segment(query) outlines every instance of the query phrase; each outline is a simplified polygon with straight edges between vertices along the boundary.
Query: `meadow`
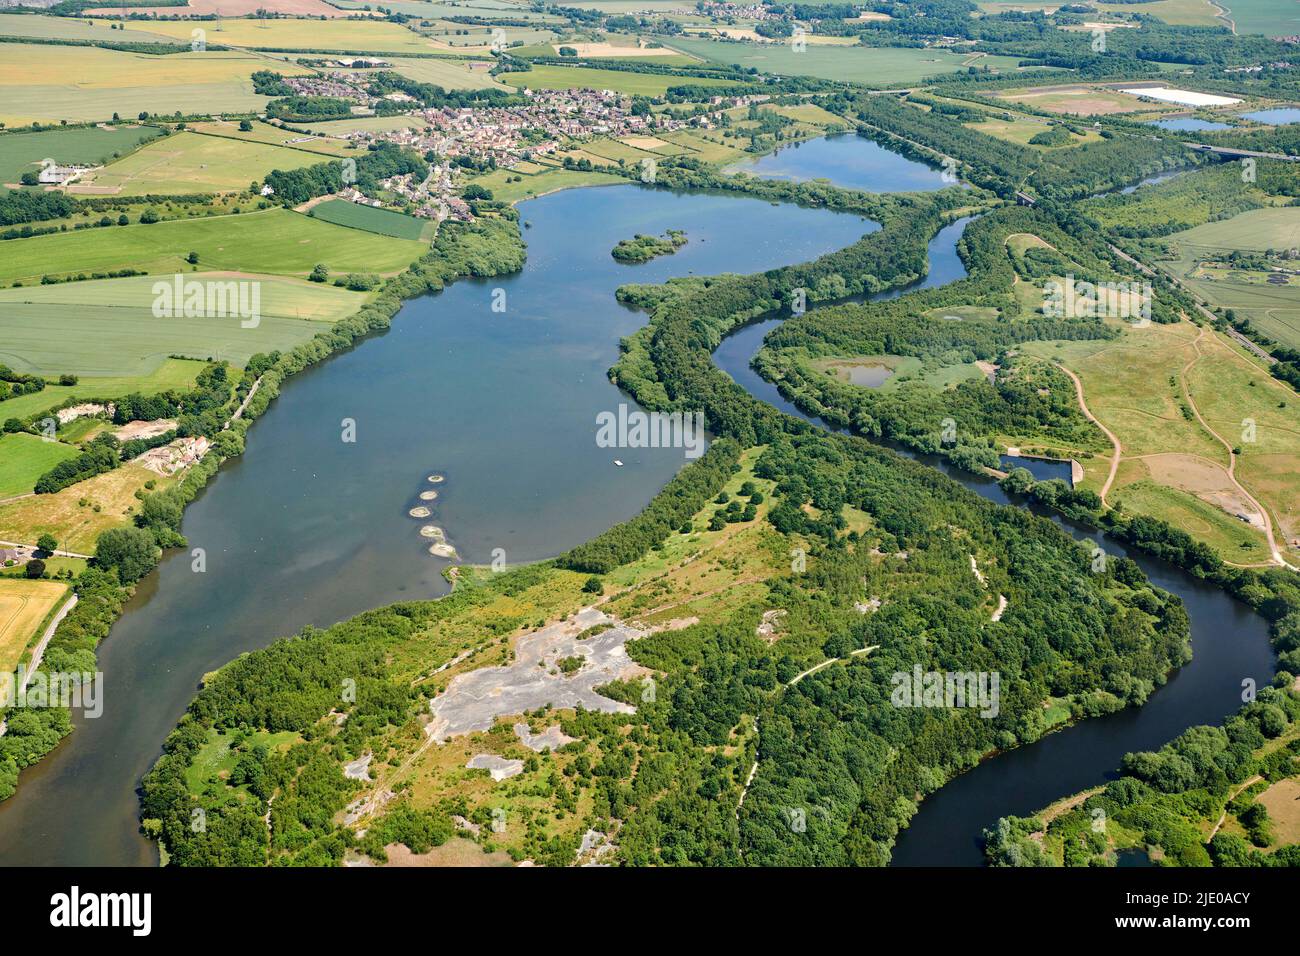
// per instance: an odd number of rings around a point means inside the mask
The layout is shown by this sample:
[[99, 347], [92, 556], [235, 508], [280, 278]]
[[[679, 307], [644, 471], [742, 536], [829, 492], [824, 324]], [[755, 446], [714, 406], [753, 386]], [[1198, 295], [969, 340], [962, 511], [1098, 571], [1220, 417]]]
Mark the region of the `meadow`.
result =
[[116, 155], [128, 153], [139, 145], [160, 135], [160, 130], [154, 127], [136, 126], [103, 128], [95, 127], [45, 130], [38, 132], [0, 134], [0, 183], [16, 183], [23, 172], [37, 170], [44, 159], [50, 158], [61, 164], [98, 164], [111, 161]]
[[1018, 64], [1018, 59], [999, 56], [973, 57], [969, 54], [955, 54], [946, 51], [904, 48], [872, 48], [832, 45], [809, 45], [804, 52], [796, 53], [788, 44], [764, 44], [664, 38], [665, 44], [686, 53], [717, 63], [728, 63], [781, 75], [803, 75], [827, 79], [849, 81], [877, 87], [888, 87], [918, 82], [926, 78], [951, 73], [973, 64], [1004, 71], [1014, 71]]
[[250, 181], [260, 181], [273, 170], [289, 170], [322, 162], [319, 154], [272, 145], [183, 131], [151, 143], [82, 180], [70, 192], [101, 195], [182, 195], [197, 193], [235, 192], [248, 189]]
[[48, 441], [41, 437], [27, 433], [0, 434], [0, 499], [31, 492], [36, 481], [40, 476], [60, 462], [76, 456], [78, 451], [70, 445], [55, 441]]
[[433, 221], [417, 218], [392, 210], [362, 205], [344, 200], [328, 200], [311, 208], [310, 214], [313, 218], [379, 235], [411, 240], [432, 240]]
[[1300, 207], [1283, 206], [1249, 211], [1228, 219], [1204, 224], [1173, 235], [1171, 240], [1203, 250], [1252, 250], [1285, 249], [1300, 247]]
[[52, 581], [32, 581], [6, 577], [0, 579], [0, 672], [12, 673], [16, 669], [33, 637], [54, 610], [61, 604], [68, 585]]
[[162, 477], [137, 462], [127, 462], [114, 470], [85, 480], [56, 493], [36, 495], [0, 504], [0, 539], [28, 543], [35, 542], [41, 534], [51, 533], [59, 540], [60, 549], [83, 554], [93, 554], [96, 540], [102, 531], [125, 524], [140, 504], [135, 492], [143, 491], [151, 481], [154, 489], [169, 487], [176, 480]]
[[155, 224], [94, 229], [7, 241], [0, 265], [0, 285], [39, 283], [43, 275], [62, 276], [130, 268], [155, 274], [193, 271], [185, 258], [193, 250], [205, 269], [306, 276], [318, 262], [326, 264], [332, 273], [369, 272], [391, 275], [403, 270], [425, 250], [422, 243], [376, 235], [327, 223], [279, 207], [247, 214], [159, 222]]
[[[256, 111], [262, 109], [269, 98], [254, 94], [250, 74], [266, 67], [266, 61], [256, 55], [232, 51], [186, 52], [159, 56], [85, 47], [0, 43], [0, 86], [6, 93], [0, 104], [0, 122], [13, 127], [34, 122], [92, 122], [110, 120], [114, 113], [129, 119], [143, 111], [155, 114]], [[276, 69], [289, 76], [309, 72], [290, 63]]]
[[535, 66], [529, 72], [504, 74], [504, 81], [513, 87], [540, 90], [586, 89], [602, 90], [607, 89], [623, 93], [660, 97], [669, 87], [684, 85], [715, 86], [728, 86], [735, 85], [733, 80], [648, 74], [583, 67]]
[[1234, 23], [1239, 34], [1262, 34], [1268, 36], [1294, 35], [1300, 33], [1300, 5], [1276, 0], [1223, 0], [1222, 5], [1228, 8], [1228, 15]]

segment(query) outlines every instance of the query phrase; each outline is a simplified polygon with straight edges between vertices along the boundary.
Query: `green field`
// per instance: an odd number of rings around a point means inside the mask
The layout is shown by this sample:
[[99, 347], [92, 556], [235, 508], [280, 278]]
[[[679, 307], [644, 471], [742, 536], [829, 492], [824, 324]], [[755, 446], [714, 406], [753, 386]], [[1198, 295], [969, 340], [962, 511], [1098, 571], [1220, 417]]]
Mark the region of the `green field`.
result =
[[207, 44], [255, 49], [288, 50], [323, 50], [359, 53], [435, 53], [439, 48], [437, 44], [396, 23], [381, 21], [294, 19], [226, 19], [207, 21], [154, 21], [149, 24], [150, 30], [189, 43], [195, 27], [205, 30]]
[[31, 14], [7, 14], [0, 16], [0, 35], [42, 39], [92, 40], [118, 42], [178, 43], [174, 38], [150, 31], [141, 23], [128, 23], [124, 31], [110, 30], [107, 21], [94, 21], [73, 17], [56, 17]]
[[76, 386], [47, 385], [43, 391], [0, 401], [0, 422], [12, 417], [23, 419], [59, 405], [70, 399], [86, 400], [115, 398], [134, 392], [153, 394], [166, 390], [185, 389], [193, 387], [197, 375], [204, 366], [203, 362], [168, 358], [148, 374], [139, 376], [82, 377]]
[[[65, 372], [89, 376], [143, 376], [160, 367], [170, 355], [225, 359], [242, 366], [257, 351], [285, 350], [315, 335], [322, 321], [336, 320], [356, 311], [365, 302], [365, 294], [299, 280], [259, 276], [244, 279], [256, 283], [259, 319], [255, 328], [244, 328], [238, 315], [215, 317], [154, 317], [155, 283], [171, 284], [171, 279], [145, 276], [0, 291], [0, 361], [20, 371], [52, 376]], [[186, 280], [229, 282], [236, 277], [219, 273], [189, 273]]]
[[427, 232], [432, 233], [433, 223], [429, 220], [420, 219], [392, 210], [362, 205], [345, 200], [333, 199], [314, 206], [310, 211], [309, 216], [328, 222], [380, 235], [411, 240], [420, 240]]
[[1263, 34], [1267, 36], [1280, 36], [1300, 34], [1300, 6], [1290, 0], [1223, 0], [1221, 5], [1228, 8], [1228, 15], [1233, 21], [1239, 34]]
[[403, 270], [424, 252], [425, 246], [418, 242], [381, 236], [324, 222], [280, 208], [254, 213], [106, 228], [12, 240], [4, 244], [5, 257], [0, 261], [0, 285], [37, 284], [44, 274], [63, 276], [131, 268], [152, 273], [188, 272], [187, 253], [197, 251], [203, 268], [228, 271], [306, 276], [317, 263], [325, 263], [332, 273], [365, 272], [392, 274]]
[[[267, 60], [253, 54], [229, 51], [187, 52], [162, 56], [86, 47], [0, 43], [0, 86], [6, 93], [0, 101], [0, 121], [12, 127], [33, 122], [92, 122], [109, 120], [115, 112], [124, 118], [135, 117], [141, 111], [170, 114], [176, 111], [206, 114], [229, 111], [253, 111], [262, 109], [269, 98], [253, 93], [251, 74], [267, 67]], [[275, 66], [279, 72], [295, 76], [309, 71], [289, 63]]]
[[37, 479], [61, 461], [74, 457], [79, 453], [74, 447], [55, 441], [48, 441], [38, 436], [25, 433], [0, 435], [0, 498], [10, 497], [31, 492]]
[[937, 50], [902, 48], [870, 48], [850, 46], [809, 44], [804, 52], [797, 53], [787, 44], [715, 41], [662, 38], [665, 45], [716, 63], [728, 63], [781, 75], [801, 75], [887, 87], [918, 82], [924, 78], [951, 73], [974, 63], [994, 70], [1013, 71], [1020, 61], [1009, 57], [985, 56], [975, 59], [969, 54], [957, 54]]
[[470, 69], [471, 62], [484, 62], [447, 58], [431, 58], [394, 57], [389, 60], [394, 71], [417, 81], [434, 84], [447, 89], [460, 89], [501, 88], [502, 84], [485, 69]]
[[23, 172], [37, 170], [44, 159], [53, 159], [60, 164], [97, 164], [113, 160], [114, 154], [127, 154], [139, 144], [158, 136], [160, 132], [156, 127], [129, 127], [60, 129], [0, 135], [0, 183], [16, 183]]
[[558, 169], [549, 169], [540, 173], [523, 175], [519, 182], [506, 182], [513, 174], [501, 170], [473, 179], [474, 182], [491, 190], [495, 199], [513, 203], [564, 189], [595, 185], [610, 185], [628, 182], [624, 178], [605, 173]]
[[248, 188], [250, 181], [259, 181], [272, 171], [295, 169], [324, 161], [319, 154], [272, 145], [183, 131], [151, 143], [83, 180], [71, 192], [101, 195], [176, 195], [241, 191]]
[[515, 87], [540, 90], [575, 89], [613, 90], [617, 92], [650, 96], [661, 96], [669, 87], [684, 85], [717, 86], [732, 86], [734, 81], [719, 79], [647, 74], [583, 67], [535, 66], [530, 72], [504, 74], [505, 82]]
[[[225, 137], [241, 141], [284, 147], [288, 149], [305, 151], [325, 156], [356, 156], [359, 152], [351, 143], [325, 136], [308, 136], [283, 130], [264, 122], [254, 121], [250, 131], [240, 131], [238, 123], [224, 120], [188, 124], [191, 130], [208, 135]], [[317, 157], [314, 162], [323, 161]]]
[[1300, 246], [1300, 207], [1285, 206], [1247, 211], [1230, 219], [1209, 223], [1178, 233], [1170, 238], [1174, 241], [1203, 249], [1244, 250], [1288, 249]]

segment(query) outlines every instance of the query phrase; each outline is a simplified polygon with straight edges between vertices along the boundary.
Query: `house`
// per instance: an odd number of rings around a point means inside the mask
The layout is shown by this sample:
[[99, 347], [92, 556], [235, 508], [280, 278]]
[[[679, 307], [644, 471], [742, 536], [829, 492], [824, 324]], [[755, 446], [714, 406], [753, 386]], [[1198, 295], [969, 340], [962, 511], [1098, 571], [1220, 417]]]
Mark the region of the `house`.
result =
[[38, 174], [38, 182], [43, 185], [56, 185], [61, 186], [67, 184], [80, 175], [83, 171], [83, 167], [61, 166], [52, 163], [43, 167]]
[[19, 555], [17, 551], [11, 548], [4, 548], [0, 550], [0, 566], [6, 566], [12, 563], [16, 563], [19, 559]]

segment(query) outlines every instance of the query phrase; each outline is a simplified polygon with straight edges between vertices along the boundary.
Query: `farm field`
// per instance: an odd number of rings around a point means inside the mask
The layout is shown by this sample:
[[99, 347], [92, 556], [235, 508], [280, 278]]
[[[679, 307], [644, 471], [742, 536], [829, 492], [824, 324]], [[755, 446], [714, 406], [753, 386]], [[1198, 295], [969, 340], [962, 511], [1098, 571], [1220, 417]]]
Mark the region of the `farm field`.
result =
[[0, 434], [0, 499], [31, 492], [36, 479], [61, 461], [76, 456], [77, 450], [69, 445], [27, 433]]
[[1268, 36], [1282, 36], [1300, 33], [1300, 6], [1287, 0], [1223, 0], [1222, 5], [1228, 8], [1228, 16], [1234, 23], [1239, 34], [1262, 34]]
[[359, 53], [434, 53], [440, 46], [399, 24], [382, 21], [283, 19], [220, 19], [198, 23], [190, 21], [158, 21], [150, 23], [150, 29], [188, 43], [196, 26], [205, 30], [207, 44], [256, 49], [287, 50], [323, 50]]
[[[1121, 3], [1097, 3], [1091, 5], [1105, 13], [1126, 15], [1136, 13], [1153, 16], [1173, 25], [1216, 26], [1223, 24], [1221, 20], [1216, 19], [1216, 9], [1206, 0], [1152, 0], [1141, 4], [1140, 9], [1134, 9], [1133, 5]], [[977, 4], [983, 12], [995, 14], [1022, 11], [1042, 11], [1053, 12], [1063, 5], [1064, 0], [1048, 0], [1044, 2], [1005, 0], [982, 1]], [[1253, 2], [1268, 4], [1274, 0], [1253, 0]]]
[[1219, 252], [1242, 250], [1290, 249], [1300, 244], [1300, 208], [1278, 207], [1250, 211], [1227, 220], [1207, 223], [1168, 237], [1167, 241], [1177, 254], [1177, 259], [1161, 261], [1161, 267], [1177, 276], [1194, 292], [1215, 306], [1233, 310], [1239, 319], [1246, 319], [1271, 338], [1293, 348], [1300, 348], [1300, 283], [1276, 284], [1265, 281], [1262, 273], [1243, 273], [1236, 270], [1208, 270], [1198, 266], [1198, 262]]
[[423, 127], [425, 123], [416, 117], [405, 115], [398, 115], [389, 117], [371, 116], [360, 116], [311, 124], [311, 129], [315, 132], [320, 132], [330, 135], [341, 135], [358, 131], [379, 132]]
[[126, 154], [140, 144], [160, 135], [160, 131], [155, 127], [130, 126], [106, 128], [94, 127], [72, 129], [58, 129], [0, 135], [0, 182], [16, 183], [23, 172], [38, 170], [43, 159], [50, 158], [61, 164], [96, 164], [112, 160], [115, 154]]
[[152, 143], [84, 178], [68, 190], [73, 194], [103, 195], [177, 195], [245, 191], [251, 181], [260, 181], [273, 170], [289, 170], [322, 162], [321, 155], [277, 146], [182, 131]]
[[404, 239], [430, 241], [435, 227], [431, 220], [420, 219], [392, 210], [362, 205], [344, 200], [328, 200], [313, 207], [310, 212], [311, 217], [328, 222], [380, 235]]
[[[357, 150], [348, 142], [325, 136], [306, 136], [284, 130], [260, 121], [253, 121], [251, 131], [240, 131], [238, 123], [223, 120], [188, 124], [190, 129], [201, 134], [224, 137], [239, 141], [277, 146], [292, 150], [299, 150], [324, 156], [340, 157], [357, 155]], [[321, 158], [314, 158], [310, 162], [321, 162]]]
[[28, 580], [5, 577], [0, 579], [0, 672], [11, 673], [16, 670], [29, 644], [36, 635], [39, 628], [60, 604], [67, 590], [67, 584], [52, 581]]
[[488, 67], [494, 64], [486, 61], [474, 61], [451, 58], [413, 57], [394, 57], [389, 60], [393, 71], [420, 82], [434, 84], [450, 90], [461, 89], [504, 88], [503, 84], [488, 73]]
[[662, 95], [669, 87], [687, 84], [705, 86], [733, 86], [735, 81], [721, 79], [645, 74], [585, 67], [536, 66], [529, 72], [504, 74], [505, 82], [513, 87], [540, 90], [584, 89], [608, 89], [623, 93], [656, 96]]
[[4, 247], [7, 256], [0, 263], [0, 284], [39, 283], [42, 275], [67, 275], [110, 271], [129, 267], [154, 274], [188, 272], [187, 253], [196, 251], [207, 269], [306, 276], [317, 263], [325, 263], [332, 273], [365, 272], [392, 274], [403, 270], [426, 250], [421, 243], [370, 234], [312, 219], [280, 207], [248, 214], [172, 221], [9, 240]]
[[804, 75], [826, 79], [850, 81], [878, 87], [886, 87], [918, 82], [924, 78], [952, 73], [974, 63], [1004, 72], [1015, 71], [1019, 61], [1011, 57], [956, 54], [944, 51], [904, 48], [873, 48], [819, 45], [810, 45], [805, 52], [795, 53], [788, 45], [743, 43], [665, 38], [663, 42], [675, 49], [718, 63], [729, 63], [782, 75]]
[[365, 294], [298, 280], [224, 273], [189, 273], [186, 280], [228, 282], [238, 278], [259, 282], [260, 318], [255, 327], [244, 328], [239, 317], [155, 317], [151, 311], [154, 283], [171, 281], [148, 276], [0, 291], [0, 328], [3, 332], [0, 361], [18, 370], [49, 376], [66, 372], [89, 376], [144, 376], [156, 370], [171, 355], [224, 359], [242, 367], [253, 353], [286, 350], [318, 333], [321, 321], [337, 320], [356, 311], [366, 299]]
[[[562, 22], [564, 18], [531, 10], [527, 4], [514, 3], [509, 0], [458, 0], [454, 3], [427, 3], [422, 0], [393, 0], [384, 4], [385, 8], [395, 12], [428, 19], [453, 17], [451, 16], [489, 18], [493, 17], [526, 20], [541, 22]], [[350, 13], [363, 11], [368, 4], [363, 0], [336, 0], [333, 6]], [[241, 0], [241, 2], [253, 2], [253, 0]]]
[[1045, 146], [1028, 142], [1035, 136], [1052, 128], [1044, 123], [1026, 119], [1009, 122], [999, 119], [990, 119], [984, 122], [963, 124], [968, 128], [1010, 142], [1040, 150], [1048, 150], [1080, 145], [1084, 143], [1100, 140], [1099, 134], [1089, 131], [1083, 136], [1071, 135], [1071, 142], [1060, 146]]
[[36, 495], [0, 504], [0, 539], [32, 544], [44, 533], [53, 533], [63, 550], [87, 554], [93, 554], [98, 535], [109, 528], [123, 525], [140, 505], [135, 493], [152, 480], [155, 488], [164, 488], [175, 482], [175, 478], [165, 478], [136, 462], [127, 462], [114, 470], [88, 479], [52, 494]]
[[251, 15], [260, 10], [291, 16], [334, 17], [346, 16], [351, 14], [321, 0], [188, 0], [183, 11], [174, 6], [158, 7], [141, 6], [126, 8], [95, 8], [98, 15], [127, 15], [131, 13], [156, 14], [163, 16], [174, 16], [179, 13], [190, 16], [223, 16], [234, 17]]
[[[160, 56], [86, 47], [0, 43], [0, 85], [7, 93], [0, 103], [0, 121], [12, 127], [40, 122], [88, 122], [109, 120], [115, 112], [129, 118], [143, 111], [150, 113], [244, 111], [260, 110], [270, 98], [254, 94], [250, 74], [266, 67], [266, 61], [253, 55], [232, 51], [186, 52]], [[287, 63], [279, 72], [297, 76], [308, 71]]]
[[999, 99], [1024, 104], [1047, 112], [1074, 115], [1105, 115], [1152, 110], [1152, 105], [1141, 101], [1135, 96], [1117, 91], [1069, 85], [1063, 86], [1039, 87], [1005, 92], [997, 95]]
[[87, 400], [112, 398], [135, 392], [148, 395], [172, 389], [186, 389], [194, 386], [196, 377], [205, 365], [201, 362], [168, 358], [147, 375], [120, 377], [84, 377], [74, 386], [49, 384], [40, 392], [11, 398], [0, 402], [0, 422], [12, 417], [22, 419], [58, 405], [71, 398]]
[[[0, 17], [0, 36], [10, 36], [41, 39], [91, 40], [111, 42], [176, 43], [175, 38], [150, 31], [147, 26], [138, 22], [127, 23], [125, 30], [110, 30], [107, 21], [96, 21], [75, 17], [55, 17], [32, 14], [6, 14]], [[188, 47], [188, 37], [184, 46]]]

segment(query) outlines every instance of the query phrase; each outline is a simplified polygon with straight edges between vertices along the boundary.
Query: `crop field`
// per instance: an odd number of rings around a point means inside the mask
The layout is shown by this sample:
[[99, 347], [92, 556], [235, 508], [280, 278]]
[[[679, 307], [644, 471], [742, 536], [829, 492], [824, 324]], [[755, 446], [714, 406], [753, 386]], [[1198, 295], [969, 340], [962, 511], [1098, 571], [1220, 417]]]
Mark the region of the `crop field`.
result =
[[1174, 241], [1203, 250], [1217, 249], [1228, 250], [1252, 250], [1285, 249], [1300, 247], [1300, 207], [1280, 207], [1252, 210], [1226, 220], [1204, 224], [1169, 237]]
[[356, 131], [367, 131], [374, 132], [418, 128], [423, 128], [427, 124], [422, 120], [407, 114], [388, 117], [374, 116], [360, 116], [311, 124], [311, 129], [315, 132], [322, 132], [328, 135], [340, 135]]
[[12, 417], [22, 419], [62, 404], [66, 400], [74, 398], [82, 400], [109, 399], [135, 392], [147, 395], [174, 389], [186, 389], [194, 386], [197, 374], [205, 367], [203, 362], [168, 358], [147, 375], [119, 377], [82, 377], [76, 386], [49, 384], [40, 392], [16, 397], [0, 402], [0, 422]]
[[138, 22], [128, 23], [125, 30], [110, 30], [108, 22], [74, 17], [54, 17], [31, 14], [6, 14], [0, 17], [0, 35], [41, 39], [93, 40], [101, 41], [164, 43], [177, 43], [174, 38], [149, 31], [148, 27]]
[[426, 250], [420, 242], [380, 236], [320, 221], [280, 208], [247, 214], [161, 222], [151, 225], [134, 225], [12, 240], [4, 244], [5, 257], [0, 262], [0, 284], [37, 284], [43, 275], [66, 276], [130, 268], [155, 274], [192, 271], [185, 259], [190, 251], [197, 252], [203, 268], [226, 271], [306, 276], [318, 262], [326, 264], [332, 273], [365, 272], [392, 274], [402, 271]]
[[880, 87], [914, 83], [926, 78], [950, 73], [974, 64], [1005, 72], [1014, 71], [1020, 62], [1016, 58], [951, 53], [946, 51], [903, 48], [869, 48], [852, 46], [810, 45], [804, 52], [796, 53], [788, 44], [765, 44], [665, 38], [663, 42], [675, 49], [717, 63], [729, 63], [781, 75], [804, 75], [826, 79], [850, 81]]
[[[297, 280], [245, 275], [241, 279], [258, 283], [260, 317], [255, 327], [244, 328], [238, 315], [215, 317], [155, 317], [152, 312], [154, 283], [171, 281], [154, 277], [138, 277], [0, 291], [3, 312], [0, 316], [0, 361], [22, 371], [51, 376], [64, 372], [90, 376], [144, 376], [156, 370], [172, 355], [222, 359], [242, 367], [253, 353], [288, 349], [318, 333], [321, 320], [332, 320], [351, 314], [365, 301], [365, 294]], [[237, 277], [218, 273], [190, 273], [185, 280], [227, 282]]]
[[1288, 0], [1223, 0], [1222, 5], [1228, 9], [1228, 16], [1234, 23], [1239, 34], [1262, 34], [1268, 36], [1285, 36], [1300, 33], [1300, 6]]
[[1010, 121], [991, 118], [984, 122], [963, 124], [968, 128], [1002, 140], [1041, 150], [1066, 148], [1101, 139], [1100, 134], [1090, 131], [1081, 136], [1071, 134], [1071, 142], [1055, 146], [1045, 146], [1029, 143], [1031, 138], [1051, 128], [1043, 122], [1024, 119]]
[[[1216, 19], [1216, 9], [1206, 0], [1152, 0], [1141, 3], [1140, 9], [1135, 9], [1132, 4], [1116, 3], [1098, 3], [1091, 5], [1106, 13], [1126, 15], [1136, 13], [1152, 16], [1173, 25], [1216, 26], [1223, 24], [1221, 20]], [[1023, 11], [1040, 11], [1053, 12], [1062, 6], [1066, 0], [1049, 0], [1045, 2], [1006, 0], [981, 1], [977, 3], [981, 10], [993, 14]], [[1249, 0], [1262, 5], [1275, 4], [1277, 0]]]
[[95, 127], [45, 130], [38, 132], [15, 133], [0, 135], [0, 183], [16, 183], [23, 172], [37, 170], [44, 159], [52, 159], [61, 164], [96, 164], [113, 160], [115, 154], [126, 154], [142, 143], [160, 135], [160, 131], [154, 127], [129, 126], [105, 128]]
[[1189, 288], [1214, 305], [1234, 310], [1239, 319], [1247, 319], [1262, 332], [1284, 345], [1300, 349], [1300, 282], [1293, 277], [1286, 285], [1266, 282], [1262, 273], [1246, 273], [1236, 270], [1216, 270], [1199, 267], [1197, 263], [1219, 252], [1246, 250], [1289, 249], [1300, 245], [1300, 208], [1278, 207], [1250, 211], [1229, 219], [1207, 223], [1173, 235], [1168, 240], [1177, 251], [1176, 260], [1161, 262], [1162, 267], [1180, 277]]
[[0, 434], [0, 499], [31, 492], [36, 479], [61, 461], [76, 456], [77, 450], [69, 445], [27, 433]]
[[323, 162], [321, 155], [282, 147], [183, 131], [153, 142], [85, 178], [70, 188], [69, 192], [96, 195], [178, 195], [197, 193], [233, 192], [247, 189], [251, 181], [260, 181], [273, 170], [288, 170]]
[[158, 21], [150, 23], [150, 29], [188, 43], [195, 28], [204, 29], [207, 44], [255, 49], [262, 48], [276, 50], [324, 50], [359, 53], [434, 53], [440, 46], [399, 24], [382, 21], [287, 19], [225, 19], [210, 21]]
[[1139, 100], [1136, 96], [1112, 90], [1096, 89], [1083, 86], [1051, 86], [1009, 91], [998, 95], [999, 99], [1019, 103], [1047, 112], [1072, 115], [1105, 115], [1152, 110], [1152, 105]]
[[[83, 47], [5, 43], [0, 44], [0, 86], [6, 93], [0, 104], [0, 121], [11, 126], [40, 122], [88, 122], [109, 120], [115, 112], [126, 119], [144, 111], [149, 113], [247, 111], [260, 110], [269, 99], [254, 93], [250, 74], [266, 67], [266, 60], [253, 55], [234, 51], [186, 52], [162, 56]], [[290, 63], [276, 69], [290, 76], [308, 72]]]
[[173, 6], [156, 7], [144, 6], [125, 8], [104, 7], [95, 9], [97, 15], [125, 16], [134, 13], [165, 16], [220, 16], [235, 17], [252, 15], [260, 10], [275, 14], [305, 17], [337, 17], [351, 15], [322, 0], [188, 0], [183, 9]]
[[319, 154], [314, 158], [310, 158], [308, 162], [322, 162], [321, 157], [341, 157], [358, 155], [358, 151], [350, 143], [327, 136], [308, 136], [283, 130], [269, 124], [258, 121], [252, 122], [253, 130], [241, 131], [238, 123], [223, 120], [188, 124], [191, 130], [207, 135], [224, 137], [238, 141], [284, 147], [289, 150], [297, 150]]
[[26, 649], [40, 626], [61, 602], [68, 586], [60, 582], [29, 580], [5, 577], [0, 579], [0, 672], [12, 673], [18, 666]]
[[420, 219], [392, 210], [372, 207], [335, 199], [321, 203], [313, 207], [310, 213], [312, 217], [336, 224], [380, 235], [411, 240], [431, 241], [434, 224], [429, 220]]
[[504, 74], [505, 82], [515, 87], [539, 90], [586, 89], [602, 90], [607, 89], [622, 93], [660, 96], [670, 87], [682, 85], [717, 86], [733, 86], [735, 81], [722, 79], [646, 74], [586, 67], [536, 66], [529, 72]]
[[[434, 19], [452, 17], [505, 18], [544, 22], [565, 22], [562, 17], [532, 10], [528, 4], [515, 3], [508, 0], [460, 0], [453, 4], [434, 2], [430, 3], [423, 0], [392, 0], [384, 3], [384, 7], [394, 12], [427, 19]], [[344, 11], [361, 11], [368, 5], [366, 0], [336, 0], [332, 5]]]
[[417, 81], [437, 85], [449, 90], [460, 89], [505, 88], [487, 70], [493, 63], [485, 61], [475, 61], [452, 58], [429, 58], [395, 57], [389, 60], [394, 71]]

